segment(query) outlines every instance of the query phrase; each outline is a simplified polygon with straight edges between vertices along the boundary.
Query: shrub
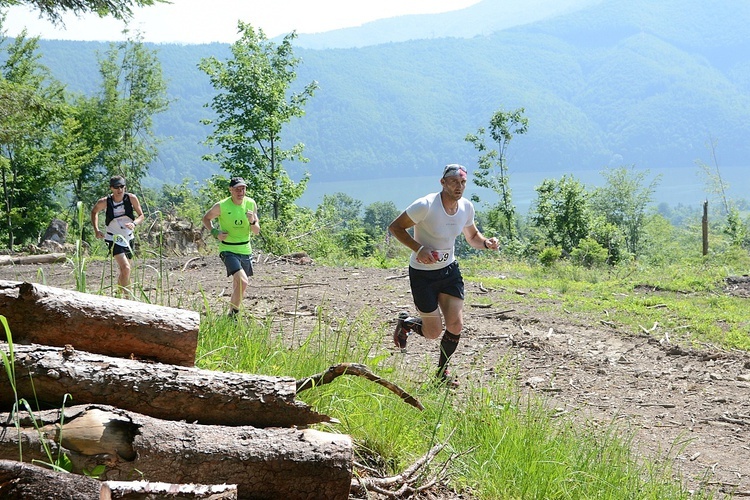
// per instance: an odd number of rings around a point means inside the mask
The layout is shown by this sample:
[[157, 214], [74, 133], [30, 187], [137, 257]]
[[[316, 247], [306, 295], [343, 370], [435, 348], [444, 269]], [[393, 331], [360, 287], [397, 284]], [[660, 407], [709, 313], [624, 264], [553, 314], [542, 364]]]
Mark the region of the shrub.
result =
[[606, 263], [608, 256], [608, 251], [600, 244], [595, 240], [591, 238], [584, 238], [571, 253], [571, 257], [574, 262], [585, 267], [590, 268]]
[[556, 262], [559, 261], [562, 255], [562, 250], [558, 247], [547, 247], [542, 250], [539, 256], [540, 263], [546, 267], [550, 266]]

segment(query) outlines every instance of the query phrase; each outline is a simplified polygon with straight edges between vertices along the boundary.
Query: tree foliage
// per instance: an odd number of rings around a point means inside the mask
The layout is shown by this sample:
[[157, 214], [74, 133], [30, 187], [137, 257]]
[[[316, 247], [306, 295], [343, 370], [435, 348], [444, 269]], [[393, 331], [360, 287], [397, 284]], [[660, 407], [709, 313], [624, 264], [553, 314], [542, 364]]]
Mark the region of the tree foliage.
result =
[[638, 257], [642, 250], [642, 239], [648, 207], [652, 201], [655, 189], [661, 177], [656, 177], [647, 185], [645, 184], [648, 171], [637, 172], [632, 168], [618, 167], [601, 172], [607, 182], [604, 186], [595, 190], [592, 196], [592, 207], [594, 211], [602, 216], [606, 222], [616, 226], [622, 233], [627, 251], [634, 257]]
[[536, 188], [537, 200], [530, 216], [530, 223], [540, 231], [546, 244], [559, 247], [567, 254], [571, 253], [581, 240], [589, 235], [590, 225], [590, 215], [588, 201], [589, 195], [586, 191], [585, 186], [571, 176], [563, 176], [558, 182], [553, 179], [545, 179], [540, 186]]
[[152, 126], [152, 115], [167, 108], [166, 87], [161, 75], [158, 59], [137, 40], [112, 46], [105, 59], [101, 61], [102, 88], [99, 94], [91, 97], [66, 95], [62, 84], [50, 76], [46, 68], [39, 63], [38, 38], [27, 38], [24, 31], [5, 50], [7, 57], [2, 58], [0, 81], [0, 182], [3, 201], [0, 211], [4, 223], [0, 228], [0, 240], [12, 249], [17, 242], [22, 243], [39, 236], [53, 216], [62, 216], [58, 212], [81, 201], [90, 206], [102, 188], [103, 179], [116, 173], [125, 175], [130, 183], [138, 183], [157, 153]]
[[250, 25], [240, 21], [237, 26], [241, 38], [231, 46], [232, 59], [221, 61], [214, 57], [202, 59], [198, 67], [208, 75], [217, 93], [209, 104], [217, 118], [203, 120], [214, 127], [205, 144], [218, 148], [218, 152], [205, 156], [208, 160], [216, 162], [231, 175], [242, 175], [248, 183], [250, 193], [262, 209], [270, 210], [274, 219], [289, 219], [294, 206], [293, 202], [304, 192], [307, 177], [295, 184], [282, 165], [287, 160], [307, 161], [302, 155], [304, 146], [301, 142], [288, 149], [282, 149], [282, 127], [292, 119], [304, 115], [303, 107], [318, 86], [316, 82], [309, 83], [299, 93], [289, 90], [296, 77], [295, 69], [301, 61], [293, 55], [292, 43], [296, 33], [288, 34], [279, 45], [267, 40], [262, 30], [257, 31]]
[[[464, 140], [472, 144], [479, 153], [478, 168], [474, 175], [474, 183], [480, 187], [490, 188], [498, 194], [500, 199], [496, 211], [500, 216], [502, 226], [493, 228], [504, 231], [509, 239], [514, 239], [516, 235], [515, 226], [516, 219], [515, 208], [512, 203], [511, 191], [509, 181], [509, 170], [507, 162], [507, 150], [512, 139], [516, 135], [526, 134], [528, 127], [528, 120], [524, 115], [524, 108], [519, 108], [513, 111], [507, 112], [502, 110], [496, 111], [490, 120], [489, 132], [483, 128], [478, 129], [477, 134], [468, 134]], [[488, 132], [491, 140], [497, 145], [496, 150], [487, 145], [487, 136]], [[474, 196], [472, 200], [479, 202], [478, 196]]]
[[166, 84], [156, 52], [146, 47], [139, 35], [124, 42], [110, 44], [109, 49], [99, 61], [101, 84], [98, 92], [91, 96], [78, 96], [73, 106], [73, 112], [81, 127], [81, 136], [92, 154], [90, 160], [78, 169], [70, 170], [75, 199], [91, 203], [101, 189], [103, 180], [113, 175], [123, 175], [131, 186], [138, 186], [152, 162], [158, 156], [157, 139], [153, 131], [153, 116], [167, 109], [170, 103], [166, 95]]
[[6, 48], [7, 58], [0, 68], [0, 116], [2, 120], [0, 127], [0, 188], [2, 192], [2, 206], [0, 212], [4, 223], [0, 227], [0, 240], [11, 250], [16, 241], [23, 241], [36, 235], [40, 227], [49, 222], [49, 216], [54, 210], [54, 187], [60, 179], [61, 171], [55, 154], [56, 138], [65, 114], [65, 105], [62, 85], [51, 77], [45, 67], [39, 63], [38, 38], [26, 38], [25, 30]]
[[101, 17], [110, 16], [122, 20], [131, 18], [133, 14], [132, 8], [153, 5], [157, 3], [169, 3], [169, 0], [0, 0], [0, 7], [7, 7], [17, 5], [27, 5], [40, 11], [40, 16], [45, 17], [54, 23], [61, 24], [63, 14], [70, 12], [78, 16], [88, 13], [94, 13]]

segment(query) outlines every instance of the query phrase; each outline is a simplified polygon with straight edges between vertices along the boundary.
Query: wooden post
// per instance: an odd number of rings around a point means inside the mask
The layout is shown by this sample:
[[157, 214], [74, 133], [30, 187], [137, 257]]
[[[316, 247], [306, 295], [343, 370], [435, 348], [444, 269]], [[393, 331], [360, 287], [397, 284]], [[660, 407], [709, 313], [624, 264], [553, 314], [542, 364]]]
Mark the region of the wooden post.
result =
[[702, 243], [703, 241], [702, 255], [706, 256], [708, 253], [708, 201], [706, 200], [703, 205], [702, 230]]

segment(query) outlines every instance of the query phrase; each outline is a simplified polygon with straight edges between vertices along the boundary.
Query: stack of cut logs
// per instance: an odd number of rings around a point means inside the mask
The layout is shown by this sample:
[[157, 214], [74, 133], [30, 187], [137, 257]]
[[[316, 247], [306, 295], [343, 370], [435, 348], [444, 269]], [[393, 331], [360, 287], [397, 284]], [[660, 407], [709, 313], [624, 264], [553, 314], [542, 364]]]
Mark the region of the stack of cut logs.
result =
[[[295, 379], [291, 378], [208, 371], [194, 367], [200, 318], [196, 312], [82, 293], [34, 284], [0, 280], [0, 315], [6, 317], [13, 341], [9, 344], [4, 327], [0, 327], [0, 351], [4, 353], [10, 369], [0, 368], [0, 498], [189, 498], [348, 499], [352, 476], [352, 442], [349, 436], [309, 429], [308, 425], [331, 421], [296, 399]], [[70, 459], [73, 474], [55, 472], [46, 465], [63, 453]], [[15, 408], [17, 398], [26, 402]]]

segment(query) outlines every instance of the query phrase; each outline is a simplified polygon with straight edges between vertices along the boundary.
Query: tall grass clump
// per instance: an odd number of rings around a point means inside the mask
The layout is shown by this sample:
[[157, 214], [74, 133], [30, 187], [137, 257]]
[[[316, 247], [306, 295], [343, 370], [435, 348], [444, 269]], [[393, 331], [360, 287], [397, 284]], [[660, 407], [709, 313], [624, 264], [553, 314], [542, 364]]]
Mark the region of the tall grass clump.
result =
[[451, 446], [471, 447], [472, 451], [457, 457], [456, 470], [466, 471], [458, 481], [463, 486], [470, 487], [483, 499], [510, 498], [571, 499], [586, 498], [609, 499], [664, 499], [695, 498], [672, 480], [670, 466], [646, 460], [640, 461], [632, 454], [627, 432], [613, 424], [600, 428], [585, 424], [574, 425], [563, 413], [548, 408], [542, 399], [520, 395], [507, 367], [497, 366], [496, 373], [507, 373], [487, 383], [477, 381], [453, 416], [456, 428]]
[[[44, 462], [33, 461], [39, 465], [43, 465], [55, 470], [63, 472], [68, 472], [72, 470], [72, 464], [69, 458], [62, 452], [62, 448], [58, 446], [56, 456], [48, 440], [44, 438], [44, 432], [40, 427], [27, 400], [19, 397], [17, 389], [17, 381], [15, 367], [14, 345], [11, 330], [5, 316], [0, 315], [0, 322], [6, 339], [7, 351], [0, 347], [0, 358], [13, 395], [13, 405], [11, 413], [11, 417], [17, 432], [18, 440], [18, 451], [19, 461], [23, 461], [23, 442], [19, 412], [21, 408], [25, 409], [29, 415], [31, 421], [40, 437], [41, 442], [48, 461]], [[64, 420], [62, 415], [59, 428], [59, 442], [61, 439]], [[67, 393], [62, 401], [63, 409], [68, 397]]]
[[77, 211], [77, 234], [75, 250], [73, 257], [69, 260], [72, 265], [75, 282], [75, 290], [84, 293], [87, 291], [86, 286], [86, 259], [84, 255], [83, 242], [83, 234], [85, 217], [83, 203], [79, 200], [76, 205]]

